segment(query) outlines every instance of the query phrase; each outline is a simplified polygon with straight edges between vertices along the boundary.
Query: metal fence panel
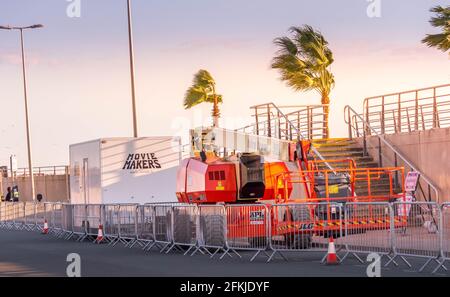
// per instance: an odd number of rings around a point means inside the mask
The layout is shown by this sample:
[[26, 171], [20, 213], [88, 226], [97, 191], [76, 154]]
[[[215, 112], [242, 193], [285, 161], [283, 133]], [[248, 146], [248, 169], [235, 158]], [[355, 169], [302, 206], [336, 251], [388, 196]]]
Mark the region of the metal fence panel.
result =
[[25, 214], [24, 203], [22, 202], [13, 202], [13, 225], [16, 230], [23, 230], [25, 225]]
[[0, 209], [1, 213], [2, 223], [3, 228], [10, 229], [14, 228], [14, 203], [12, 202], [3, 202], [5, 203], [1, 203], [2, 208]]
[[361, 263], [365, 263], [358, 255], [358, 253], [377, 253], [382, 256], [392, 259], [391, 254], [393, 253], [392, 230], [392, 226], [401, 226], [403, 219], [394, 216], [392, 205], [386, 202], [354, 202], [345, 204], [345, 220], [344, 222], [345, 236], [343, 240], [347, 252], [342, 261], [350, 254], [354, 255]]
[[172, 207], [172, 227], [173, 243], [165, 253], [168, 253], [175, 248], [182, 250], [183, 247], [188, 247], [184, 254], [186, 255], [189, 251], [197, 246], [198, 222], [198, 209], [196, 205], [177, 205]]
[[154, 209], [152, 205], [147, 204], [145, 205], [138, 206], [137, 213], [137, 242], [141, 243], [143, 249], [146, 249], [149, 245], [153, 243], [155, 237], [153, 232], [154, 230]]
[[17, 230], [21, 230], [23, 227], [23, 203], [19, 202], [13, 202], [13, 219], [12, 217], [13, 223], [13, 228]]
[[118, 239], [119, 241], [119, 205], [111, 204], [108, 204], [104, 205], [105, 220], [104, 231], [104, 237], [108, 240], [110, 245], [114, 244]]
[[44, 204], [45, 214], [45, 218], [44, 223], [47, 222], [48, 228], [48, 232], [50, 233], [53, 227], [52, 223], [53, 211], [53, 204], [50, 202], [45, 202]]
[[154, 217], [153, 230], [154, 238], [154, 242], [146, 249], [149, 250], [155, 247], [159, 248], [160, 252], [164, 251], [173, 243], [172, 226], [172, 212], [173, 214], [172, 204], [161, 204], [159, 205], [153, 204]]
[[89, 204], [87, 205], [86, 206], [86, 234], [91, 238], [96, 238], [98, 234], [98, 230], [101, 224], [102, 228], [105, 222], [104, 205], [98, 204]]
[[[267, 206], [263, 204], [238, 204], [234, 205], [226, 205], [227, 229], [226, 243], [227, 253], [231, 251], [240, 256], [236, 250], [247, 250], [256, 251], [249, 261], [253, 261], [260, 253], [265, 253], [268, 258], [269, 256], [266, 252], [269, 244], [268, 240], [270, 231], [270, 214]], [[221, 259], [226, 255], [224, 254]]]
[[127, 246], [133, 245], [137, 239], [137, 210], [138, 204], [120, 204], [118, 210], [119, 236], [119, 240], [114, 243], [113, 246], [119, 242], [123, 243]]
[[193, 255], [198, 251], [208, 253], [212, 259], [219, 251], [225, 252], [226, 242], [226, 232], [227, 228], [226, 219], [226, 211], [224, 205], [198, 205], [198, 239], [197, 237], [198, 247], [192, 254]]
[[15, 225], [14, 226], [15, 210], [15, 203], [13, 202], [11, 202], [7, 204], [7, 214], [6, 214], [8, 226], [9, 229], [14, 229]]
[[340, 238], [343, 234], [343, 226], [342, 221], [344, 214], [341, 205], [333, 203], [289, 203], [287, 204], [280, 204], [272, 205], [270, 209], [271, 219], [271, 234], [269, 243], [270, 247], [273, 251], [268, 260], [269, 262], [277, 253], [285, 259], [283, 252], [327, 251], [329, 238], [336, 239], [335, 244], [339, 246]]
[[34, 202], [24, 202], [24, 225], [25, 229], [29, 231], [36, 230], [36, 203]]
[[442, 216], [441, 230], [442, 232], [442, 256], [446, 258], [446, 259], [450, 259], [450, 203], [444, 203], [441, 208]]
[[64, 234], [63, 225], [63, 204], [61, 203], [52, 203], [51, 223], [52, 229], [51, 227], [50, 232], [59, 237], [63, 234]]
[[445, 262], [450, 260], [450, 203], [445, 203], [441, 205], [441, 224], [440, 228], [441, 244], [441, 257], [440, 261], [437, 266], [433, 271], [435, 274], [439, 269], [443, 268], [447, 271], [446, 265], [444, 267]]
[[35, 216], [36, 230], [41, 231], [43, 230], [44, 225], [46, 218], [47, 220], [46, 212], [46, 208], [44, 203], [36, 203], [35, 208]]
[[0, 228], [5, 228], [5, 216], [6, 204], [0, 201]]
[[80, 241], [84, 240], [86, 237], [87, 232], [86, 227], [86, 219], [87, 215], [86, 211], [86, 205], [82, 204], [75, 204], [73, 205], [72, 206], [72, 216], [73, 214], [72, 223], [72, 233], [70, 237], [69, 238], [73, 236], [77, 236], [77, 240]]
[[411, 203], [403, 202], [395, 202], [393, 205], [394, 215], [400, 218], [407, 219], [407, 224], [404, 226], [395, 227], [392, 233], [393, 235], [394, 257], [387, 265], [393, 261], [396, 257], [400, 257], [409, 267], [412, 267], [405, 257], [409, 256], [427, 258], [426, 263], [418, 271], [423, 271], [430, 262], [435, 260], [437, 263], [441, 253], [440, 240], [440, 208], [437, 203], [429, 202], [415, 202]]
[[74, 223], [73, 216], [74, 212], [73, 210], [74, 208], [72, 204], [64, 204], [62, 205], [63, 209], [63, 216], [62, 225], [63, 233], [61, 237], [65, 239], [70, 239], [73, 235], [74, 229], [73, 225], [74, 227], [73, 221]]

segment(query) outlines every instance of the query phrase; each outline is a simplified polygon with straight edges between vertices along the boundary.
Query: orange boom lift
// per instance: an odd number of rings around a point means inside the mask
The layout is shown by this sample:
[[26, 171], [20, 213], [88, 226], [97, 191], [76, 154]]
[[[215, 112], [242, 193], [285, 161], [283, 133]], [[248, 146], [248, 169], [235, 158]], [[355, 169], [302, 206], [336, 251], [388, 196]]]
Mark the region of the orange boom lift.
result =
[[[296, 240], [292, 234], [306, 233], [329, 237], [342, 237], [343, 224], [349, 230], [366, 228], [389, 229], [390, 220], [380, 219], [369, 210], [369, 218], [362, 224], [344, 221], [343, 214], [336, 210], [335, 203], [359, 202], [376, 202], [391, 201], [404, 197], [404, 169], [400, 167], [378, 168], [356, 168], [355, 163], [352, 159], [332, 160], [315, 160], [309, 152], [311, 145], [310, 141], [299, 141], [289, 146], [289, 161], [266, 160], [264, 156], [253, 153], [232, 154], [225, 157], [218, 157], [212, 152], [203, 151], [190, 158], [183, 160], [177, 172], [177, 197], [180, 202], [195, 204], [232, 204], [276, 205], [288, 205], [298, 203], [308, 203], [308, 213], [300, 216], [295, 214], [287, 207], [283, 208], [285, 212], [273, 211], [270, 215], [271, 224], [256, 224], [264, 214], [250, 208], [234, 208], [232, 213], [227, 213], [228, 238], [248, 237], [255, 239], [261, 238], [268, 234], [267, 228], [271, 228], [272, 237], [282, 237], [285, 241]], [[388, 194], [376, 195], [371, 193], [371, 183], [380, 179], [387, 179], [390, 185]], [[363, 181], [367, 184], [368, 194], [364, 196], [356, 196], [355, 181]], [[407, 221], [394, 217], [396, 226], [404, 226]], [[338, 169], [331, 169], [337, 163], [341, 164]], [[401, 189], [395, 188], [395, 184], [402, 184]], [[252, 224], [252, 229], [246, 228]]]

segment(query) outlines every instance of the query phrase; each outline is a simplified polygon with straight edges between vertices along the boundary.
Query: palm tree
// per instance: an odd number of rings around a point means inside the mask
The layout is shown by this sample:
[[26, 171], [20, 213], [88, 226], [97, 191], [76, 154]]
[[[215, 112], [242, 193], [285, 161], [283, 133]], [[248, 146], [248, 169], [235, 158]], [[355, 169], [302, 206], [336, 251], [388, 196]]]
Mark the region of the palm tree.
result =
[[275, 45], [279, 48], [277, 53], [272, 62], [271, 67], [278, 70], [281, 76], [281, 80], [285, 82], [296, 91], [306, 91], [315, 90], [320, 94], [323, 107], [323, 119], [324, 123], [323, 138], [329, 138], [329, 128], [328, 123], [330, 98], [329, 97], [331, 90], [334, 86], [334, 75], [327, 69], [334, 62], [332, 51], [328, 48], [328, 43], [320, 32], [315, 30], [310, 25], [305, 25], [300, 27], [291, 27], [289, 30], [293, 37], [279, 37], [274, 40]]
[[218, 127], [218, 122], [220, 115], [218, 103], [222, 103], [222, 96], [216, 93], [215, 85], [216, 85], [215, 81], [211, 75], [207, 70], [199, 70], [194, 76], [193, 82], [191, 87], [187, 90], [184, 99], [184, 105], [185, 109], [189, 109], [192, 107], [204, 102], [211, 103], [213, 104], [212, 114], [213, 120], [213, 127]]
[[436, 6], [429, 10], [437, 15], [430, 19], [430, 23], [437, 28], [442, 28], [442, 33], [436, 34], [428, 34], [422, 41], [422, 43], [426, 44], [430, 47], [435, 47], [444, 52], [448, 51], [450, 48], [450, 6], [444, 7], [440, 6]]

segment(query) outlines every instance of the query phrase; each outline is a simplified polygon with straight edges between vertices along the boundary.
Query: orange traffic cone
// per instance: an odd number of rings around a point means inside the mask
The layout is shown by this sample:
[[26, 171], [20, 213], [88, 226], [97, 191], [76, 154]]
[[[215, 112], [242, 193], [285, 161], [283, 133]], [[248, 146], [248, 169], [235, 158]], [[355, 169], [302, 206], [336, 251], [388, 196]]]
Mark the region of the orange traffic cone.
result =
[[48, 234], [48, 223], [46, 219], [44, 222], [44, 226], [42, 232], [42, 234]]
[[98, 234], [95, 242], [99, 244], [100, 243], [103, 241], [103, 226], [101, 223], [98, 228]]
[[334, 241], [333, 237], [330, 237], [329, 241], [327, 257], [326, 262], [327, 265], [335, 265], [339, 264], [335, 248]]

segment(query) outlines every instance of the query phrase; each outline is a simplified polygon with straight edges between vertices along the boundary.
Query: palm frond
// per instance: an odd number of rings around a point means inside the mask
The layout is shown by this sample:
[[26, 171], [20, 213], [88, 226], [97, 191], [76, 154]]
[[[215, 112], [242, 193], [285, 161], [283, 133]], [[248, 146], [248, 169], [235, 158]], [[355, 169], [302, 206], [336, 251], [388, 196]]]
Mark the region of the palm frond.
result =
[[284, 36], [284, 37], [277, 38], [274, 40], [274, 44], [278, 46], [279, 49], [278, 52], [281, 55], [288, 55], [286, 54], [293, 55], [297, 55], [298, 51], [297, 47], [293, 41], [288, 37]]
[[212, 76], [208, 71], [201, 69], [194, 76], [192, 86], [188, 88], [185, 94], [183, 104], [185, 109], [188, 109], [201, 103], [205, 102], [210, 103], [214, 103], [215, 96], [217, 97], [218, 103], [222, 103], [222, 96], [215, 93], [215, 82]]
[[435, 16], [430, 19], [430, 23], [435, 27], [445, 27], [443, 28], [450, 26], [449, 22], [450, 18], [450, 6], [446, 7], [438, 6], [436, 6], [429, 10], [437, 15]]
[[450, 35], [448, 32], [447, 34], [443, 33], [441, 34], [427, 34], [427, 36], [422, 40], [422, 44], [423, 43], [430, 47], [435, 47], [444, 52], [450, 50]]
[[441, 51], [446, 52], [450, 50], [450, 6], [444, 7], [440, 6], [436, 6], [432, 8], [431, 7], [430, 11], [436, 14], [430, 20], [431, 25], [437, 28], [441, 28], [443, 32], [436, 34], [427, 34], [425, 38], [421, 42], [430, 47], [435, 47]]
[[215, 82], [210, 73], [206, 70], [201, 69], [194, 75], [193, 84], [193, 85], [200, 86], [206, 89], [210, 88], [215, 85]]
[[328, 48], [328, 43], [320, 32], [308, 25], [298, 27], [291, 27], [288, 31], [292, 34], [292, 38], [286, 37], [281, 37], [274, 40], [275, 45], [278, 47], [277, 55], [272, 59], [271, 68], [279, 70], [280, 79], [296, 91], [302, 91], [317, 90], [321, 93], [329, 93], [334, 84], [334, 77], [326, 68], [334, 62], [332, 51]]
[[185, 109], [189, 109], [207, 100], [207, 93], [206, 93], [204, 88], [197, 86], [191, 86], [186, 92], [184, 99], [184, 107]]

